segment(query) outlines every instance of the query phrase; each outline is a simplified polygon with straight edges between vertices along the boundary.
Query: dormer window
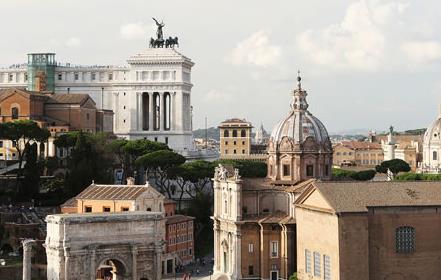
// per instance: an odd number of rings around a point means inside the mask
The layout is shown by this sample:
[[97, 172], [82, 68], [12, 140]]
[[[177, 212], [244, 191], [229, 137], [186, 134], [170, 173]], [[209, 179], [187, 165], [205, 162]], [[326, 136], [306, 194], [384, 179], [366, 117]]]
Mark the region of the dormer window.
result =
[[283, 176], [290, 176], [290, 165], [288, 164], [283, 164]]

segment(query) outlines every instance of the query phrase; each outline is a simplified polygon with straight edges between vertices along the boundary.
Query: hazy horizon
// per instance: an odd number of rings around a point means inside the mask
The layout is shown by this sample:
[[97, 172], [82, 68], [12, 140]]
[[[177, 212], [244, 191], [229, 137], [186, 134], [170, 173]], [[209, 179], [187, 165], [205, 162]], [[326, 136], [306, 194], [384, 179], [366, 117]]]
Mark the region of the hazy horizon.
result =
[[1, 0], [0, 21], [4, 27], [2, 37], [6, 39], [0, 55], [0, 65], [5, 66], [26, 61], [26, 53], [41, 51], [57, 52], [57, 62], [70, 62], [76, 64], [104, 64], [125, 65], [128, 57], [147, 48], [147, 39], [155, 34], [152, 17], [164, 20], [164, 36], [178, 36], [181, 45], [178, 51], [191, 58], [196, 64], [193, 70], [192, 104], [194, 108], [194, 128], [204, 128], [205, 116], [209, 126], [216, 126], [224, 119], [234, 117], [245, 118], [257, 126], [262, 122], [268, 131], [289, 112], [290, 92], [295, 85], [297, 69], [302, 71], [303, 86], [308, 92], [309, 110], [322, 121], [330, 132], [359, 128], [385, 130], [392, 124], [399, 130], [427, 127], [437, 116], [441, 98], [441, 33], [438, 19], [441, 15], [441, 2], [433, 0], [423, 2], [394, 0], [324, 1], [233, 1], [211, 2], [199, 0], [189, 1], [172, 0], [168, 1], [114, 1], [94, 0], [86, 4], [71, 0], [48, 0], [43, 2], [34, 0], [12, 1]]

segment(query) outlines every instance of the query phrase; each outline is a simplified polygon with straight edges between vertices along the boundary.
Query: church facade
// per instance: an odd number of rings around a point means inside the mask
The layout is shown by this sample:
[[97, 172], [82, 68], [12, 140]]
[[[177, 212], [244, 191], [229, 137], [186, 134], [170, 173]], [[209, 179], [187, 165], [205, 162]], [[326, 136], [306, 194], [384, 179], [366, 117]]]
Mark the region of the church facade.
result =
[[326, 129], [322, 123], [307, 110], [306, 93], [301, 86], [301, 80], [299, 76], [297, 88], [293, 92], [293, 98], [289, 115], [276, 125], [269, 140], [268, 171], [268, 178], [241, 178], [239, 170], [235, 170], [228, 166], [220, 166], [216, 169], [214, 179], [214, 213], [212, 218], [214, 222], [214, 279], [269, 279], [273, 280], [286, 279], [296, 271], [296, 242], [295, 201], [313, 178], [327, 180], [331, 178], [332, 148]]
[[114, 114], [113, 130], [116, 135], [129, 139], [145, 139], [167, 143], [172, 148], [177, 151], [182, 152], [192, 148], [191, 91], [192, 87], [191, 78], [191, 69], [194, 64], [190, 59], [179, 52], [171, 45], [164, 44], [163, 40], [163, 45], [153, 45], [128, 58], [126, 66], [116, 66], [108, 65], [102, 66], [92, 65], [86, 66], [69, 64], [60, 64], [55, 61], [55, 54], [49, 53], [39, 53], [29, 54], [27, 63], [0, 69], [0, 88], [18, 87], [33, 90], [37, 86], [42, 91], [69, 94], [85, 93], [90, 95], [99, 109], [113, 110]]

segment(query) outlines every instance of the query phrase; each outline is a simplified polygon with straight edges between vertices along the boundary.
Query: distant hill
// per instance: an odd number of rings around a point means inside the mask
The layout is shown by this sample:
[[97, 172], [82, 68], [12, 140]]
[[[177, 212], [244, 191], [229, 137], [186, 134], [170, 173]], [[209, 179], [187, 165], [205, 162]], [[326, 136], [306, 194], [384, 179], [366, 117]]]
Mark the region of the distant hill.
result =
[[[220, 140], [219, 129], [220, 128], [215, 127], [211, 127], [207, 129], [207, 137], [210, 139], [214, 139], [218, 141]], [[204, 129], [198, 129], [193, 131], [193, 137], [196, 138], [205, 138], [206, 136], [206, 130]]]
[[427, 128], [419, 128], [421, 129], [406, 130], [404, 133], [406, 134], [417, 135], [421, 135], [425, 133], [426, 129]]

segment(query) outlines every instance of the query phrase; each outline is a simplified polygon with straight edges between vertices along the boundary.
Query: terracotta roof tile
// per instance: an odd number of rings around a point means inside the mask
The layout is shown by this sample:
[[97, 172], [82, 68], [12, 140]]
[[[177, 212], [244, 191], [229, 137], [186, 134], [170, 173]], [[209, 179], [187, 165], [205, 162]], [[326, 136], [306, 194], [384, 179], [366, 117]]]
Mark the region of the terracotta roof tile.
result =
[[411, 206], [441, 206], [441, 182], [429, 181], [405, 182], [394, 181], [390, 182], [314, 182], [313, 185], [324, 197], [336, 212], [366, 212], [369, 207]]
[[85, 199], [108, 200], [131, 200], [136, 199], [140, 195], [146, 191], [150, 187], [143, 185], [98, 185], [92, 184], [77, 196], [76, 195], [76, 199]]

